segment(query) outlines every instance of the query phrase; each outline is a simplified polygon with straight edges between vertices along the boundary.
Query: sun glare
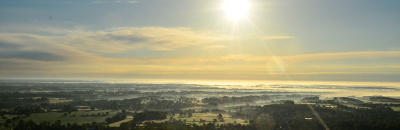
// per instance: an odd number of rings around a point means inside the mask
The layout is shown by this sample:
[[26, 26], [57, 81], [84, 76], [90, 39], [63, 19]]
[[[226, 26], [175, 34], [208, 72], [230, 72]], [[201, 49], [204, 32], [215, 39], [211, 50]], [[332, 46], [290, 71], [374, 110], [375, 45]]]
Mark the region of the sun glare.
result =
[[249, 2], [248, 4], [247, 0], [225, 0], [225, 2], [223, 6], [224, 11], [225, 10], [228, 17], [228, 18], [236, 20], [237, 19], [246, 17], [249, 6]]

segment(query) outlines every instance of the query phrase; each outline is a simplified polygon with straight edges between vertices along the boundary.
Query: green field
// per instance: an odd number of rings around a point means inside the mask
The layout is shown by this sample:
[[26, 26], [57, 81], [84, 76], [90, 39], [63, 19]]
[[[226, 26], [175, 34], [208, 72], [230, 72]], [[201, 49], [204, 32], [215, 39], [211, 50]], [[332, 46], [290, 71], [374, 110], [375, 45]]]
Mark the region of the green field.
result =
[[[205, 124], [206, 123], [213, 122], [213, 119], [217, 119], [217, 115], [219, 114], [207, 113], [193, 113], [193, 116], [189, 118], [187, 117], [182, 117], [182, 118], [177, 115], [174, 118], [177, 120], [182, 120], [186, 119], [186, 123], [189, 124], [195, 123], [200, 125], [204, 123], [200, 123], [200, 119], [206, 120]], [[236, 122], [237, 123], [244, 124], [248, 124], [249, 123], [244, 123], [245, 121], [246, 120], [238, 119], [232, 119], [230, 115], [226, 114], [222, 114], [225, 121], [226, 122], [220, 122], [219, 119], [217, 123], [221, 124], [230, 123], [234, 123], [235, 120]], [[158, 123], [162, 122], [169, 121], [169, 116], [167, 119], [163, 120], [149, 120]], [[195, 119], [195, 122], [193, 122], [193, 119]]]
[[[118, 113], [116, 112], [118, 111], [103, 110], [100, 110], [96, 111], [79, 111], [73, 112], [70, 114], [66, 116], [64, 116], [64, 112], [56, 112], [40, 113], [36, 113], [31, 115], [25, 119], [23, 120], [27, 121], [31, 120], [35, 122], [35, 123], [39, 123], [43, 121], [46, 121], [54, 123], [57, 120], [61, 120], [61, 123], [64, 124], [70, 123], [72, 124], [76, 122], [79, 124], [85, 123], [100, 122], [104, 122], [106, 118], [110, 117]], [[98, 113], [102, 113], [109, 112], [109, 115], [103, 116], [97, 116], [97, 115]], [[85, 115], [87, 114], [91, 115], [87, 117], [81, 117], [81, 115]], [[96, 116], [91, 116], [92, 113], [96, 115]], [[72, 117], [72, 115], [75, 115], [75, 117]]]

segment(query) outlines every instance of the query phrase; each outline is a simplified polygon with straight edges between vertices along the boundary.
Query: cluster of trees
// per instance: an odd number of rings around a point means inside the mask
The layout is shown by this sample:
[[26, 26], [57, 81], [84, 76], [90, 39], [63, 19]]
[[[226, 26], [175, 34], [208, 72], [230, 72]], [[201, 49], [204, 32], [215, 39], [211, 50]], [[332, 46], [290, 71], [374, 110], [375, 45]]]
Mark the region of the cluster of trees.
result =
[[22, 97], [1, 97], [0, 100], [0, 108], [9, 108], [22, 107], [24, 106], [37, 104], [44, 103], [48, 103], [49, 101], [49, 99], [45, 97], [38, 98], [26, 97], [20, 98]]
[[336, 98], [336, 97], [332, 100], [338, 102], [343, 101], [350, 104], [363, 104], [364, 102], [360, 100], [352, 98], [346, 97], [342, 97]]
[[371, 102], [372, 101], [387, 102], [400, 102], [400, 99], [393, 98], [387, 97], [370, 97]]
[[90, 123], [81, 124], [81, 125], [77, 123], [69, 124], [71, 123], [64, 124], [59, 120], [58, 120], [53, 123], [44, 121], [37, 124], [31, 120], [26, 122], [23, 120], [19, 120], [15, 127], [11, 127], [15, 130], [86, 130], [90, 129], [101, 130], [114, 130], [114, 128], [107, 127], [105, 122], [99, 123], [96, 122]]
[[168, 121], [160, 123], [150, 122], [145, 122], [144, 124], [140, 125], [136, 122], [133, 121], [122, 123], [118, 129], [123, 130], [252, 130], [252, 127], [248, 125], [236, 124], [229, 123], [225, 124], [211, 123], [212, 122], [207, 123], [203, 122], [205, 123], [199, 125], [195, 124], [188, 124], [184, 122], [186, 121], [180, 120], [174, 120], [172, 121]]
[[119, 113], [115, 115], [110, 118], [111, 117], [106, 118], [105, 120], [107, 124], [109, 124], [120, 121], [126, 119], [126, 115], [121, 113]]
[[39, 113], [44, 112], [44, 109], [40, 109], [42, 108], [38, 106], [26, 106], [22, 107], [16, 107], [12, 113], [13, 114], [17, 114], [22, 115], [29, 116], [34, 113]]
[[[80, 116], [82, 117], [86, 117], [93, 116], [91, 117], [101, 116], [105, 116], [109, 115], [109, 112], [103, 112], [101, 113], [94, 114], [93, 112], [90, 116], [89, 114], [84, 115], [84, 114]], [[73, 116], [75, 116], [74, 114]]]
[[167, 118], [167, 114], [168, 114], [167, 112], [157, 111], [145, 111], [141, 113], [137, 113], [134, 117], [133, 121], [137, 122], [141, 122], [147, 120], [162, 120]]
[[208, 109], [204, 109], [199, 112], [203, 113], [207, 113], [211, 111]]
[[[180, 118], [185, 117], [192, 117], [194, 112], [196, 111], [194, 110], [191, 109], [187, 110], [179, 110], [179, 117], [182, 117]], [[171, 111], [170, 114], [171, 116], [175, 116], [175, 111]]]
[[61, 108], [61, 112], [68, 112], [77, 111], [79, 110], [75, 107], [69, 104], [67, 105], [63, 105]]

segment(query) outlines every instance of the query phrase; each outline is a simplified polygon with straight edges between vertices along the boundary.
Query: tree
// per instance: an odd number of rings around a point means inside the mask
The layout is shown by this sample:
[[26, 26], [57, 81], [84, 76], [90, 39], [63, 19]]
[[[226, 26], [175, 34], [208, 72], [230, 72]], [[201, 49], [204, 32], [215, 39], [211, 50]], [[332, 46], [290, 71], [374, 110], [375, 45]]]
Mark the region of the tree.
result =
[[192, 113], [190, 111], [188, 114], [188, 117], [192, 117]]
[[97, 126], [97, 122], [92, 122], [92, 126]]
[[179, 113], [179, 117], [183, 117], [183, 112], [181, 110]]
[[11, 119], [7, 119], [6, 122], [7, 124], [12, 122], [12, 120]]
[[223, 115], [221, 114], [219, 114], [217, 115], [218, 119], [224, 118], [223, 117]]
[[293, 105], [294, 103], [294, 101], [292, 100], [287, 100], [289, 101], [284, 101], [284, 104]]
[[17, 119], [17, 117], [13, 117], [12, 120], [12, 121], [16, 121]]
[[106, 115], [109, 115], [109, 112], [106, 112]]
[[54, 123], [56, 127], [60, 127], [61, 125], [61, 120], [58, 120]]
[[105, 121], [109, 124], [112, 123], [112, 119], [109, 117], [107, 118], [106, 119]]

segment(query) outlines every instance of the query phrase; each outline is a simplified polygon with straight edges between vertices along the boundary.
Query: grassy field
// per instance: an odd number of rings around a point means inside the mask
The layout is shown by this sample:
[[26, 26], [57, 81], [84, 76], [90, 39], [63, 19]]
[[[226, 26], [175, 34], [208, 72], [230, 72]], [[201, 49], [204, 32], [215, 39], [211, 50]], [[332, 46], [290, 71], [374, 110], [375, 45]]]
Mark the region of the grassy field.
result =
[[[72, 124], [76, 122], [79, 124], [86, 123], [98, 122], [102, 122], [106, 120], [105, 119], [114, 115], [117, 114], [117, 111], [103, 110], [100, 110], [96, 111], [79, 111], [73, 112], [70, 114], [66, 116], [64, 116], [64, 112], [56, 112], [40, 113], [36, 113], [31, 115], [25, 119], [23, 120], [27, 121], [31, 120], [35, 122], [35, 123], [39, 123], [43, 121], [46, 121], [54, 123], [57, 120], [61, 120], [61, 123], [64, 124], [70, 123]], [[102, 113], [109, 112], [109, 115], [103, 116], [97, 116], [97, 115], [98, 113]], [[90, 115], [90, 116], [86, 117], [81, 117], [81, 115], [86, 115], [86, 114]], [[91, 114], [94, 113], [96, 116], [91, 116]], [[75, 117], [72, 116], [75, 115]]]
[[392, 111], [400, 111], [400, 107], [390, 107], [394, 110]]
[[126, 119], [119, 121], [108, 125], [111, 127], [120, 127], [120, 124], [126, 122], [130, 121], [134, 118], [131, 116], [127, 116]]
[[[202, 124], [204, 123], [200, 123], [200, 119], [202, 119], [206, 121], [205, 123], [213, 122], [213, 119], [217, 119], [217, 114], [207, 113], [193, 113], [193, 116], [189, 118], [187, 117], [180, 118], [177, 114], [174, 118], [177, 120], [181, 119], [182, 120], [186, 119], [186, 123], [189, 124], [195, 123], [196, 124]], [[235, 120], [236, 122], [237, 123], [244, 124], [248, 124], [249, 123], [244, 123], [245, 121], [246, 120], [238, 119], [232, 119], [230, 115], [226, 114], [222, 114], [225, 121], [226, 122], [222, 122], [218, 121], [217, 123], [221, 124], [228, 123], [234, 123]], [[162, 120], [150, 120], [158, 123], [168, 121], [169, 121], [169, 116], [168, 119]], [[193, 119], [195, 119], [195, 122], [193, 122]]]

